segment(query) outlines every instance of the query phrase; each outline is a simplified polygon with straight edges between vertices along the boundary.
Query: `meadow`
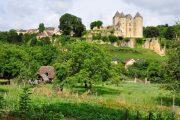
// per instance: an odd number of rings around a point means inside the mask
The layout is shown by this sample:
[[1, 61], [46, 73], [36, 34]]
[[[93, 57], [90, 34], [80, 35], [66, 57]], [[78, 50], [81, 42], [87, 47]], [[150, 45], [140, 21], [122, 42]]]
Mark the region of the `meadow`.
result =
[[[172, 91], [164, 89], [161, 85], [147, 84], [123, 83], [118, 86], [110, 85], [102, 84], [104, 85], [97, 85], [93, 87], [93, 93], [89, 94], [82, 86], [77, 86], [73, 88], [66, 87], [63, 92], [59, 92], [54, 89], [53, 85], [49, 84], [43, 84], [35, 86], [30, 86], [31, 109], [33, 108], [33, 112], [31, 111], [31, 115], [35, 114], [34, 120], [37, 115], [38, 109], [45, 109], [46, 112], [51, 111], [54, 113], [62, 113], [66, 119], [70, 119], [86, 120], [93, 119], [112, 120], [129, 118], [130, 120], [137, 119], [138, 115], [140, 118], [138, 119], [145, 119], [149, 118], [149, 113], [152, 113], [151, 120], [156, 120], [160, 119], [167, 120], [173, 119], [172, 116], [173, 115], [172, 106], [173, 96], [176, 95], [176, 106], [180, 106], [179, 99], [180, 101], [179, 94], [175, 93]], [[6, 102], [6, 111], [12, 111], [12, 116], [18, 114], [13, 113], [15, 111], [17, 111], [19, 102], [19, 97], [22, 93], [22, 88], [25, 86], [23, 85], [12, 84], [7, 86], [0, 86], [1, 95], [4, 94], [4, 98]], [[179, 113], [179, 107], [177, 107], [176, 112]], [[168, 98], [171, 101], [167, 101]]]

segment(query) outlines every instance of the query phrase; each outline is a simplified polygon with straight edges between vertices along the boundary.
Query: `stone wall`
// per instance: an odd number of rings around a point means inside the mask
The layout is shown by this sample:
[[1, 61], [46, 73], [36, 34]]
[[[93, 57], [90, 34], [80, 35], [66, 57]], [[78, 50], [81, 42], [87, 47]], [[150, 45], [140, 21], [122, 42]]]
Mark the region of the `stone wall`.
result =
[[122, 41], [121, 44], [122, 47], [126, 47], [135, 48], [136, 42], [134, 41], [136, 40], [132, 38], [128, 41]]
[[165, 56], [165, 48], [162, 48], [160, 44], [158, 39], [154, 38], [147, 38], [146, 41], [142, 47], [144, 48], [153, 50], [153, 51], [162, 56]]

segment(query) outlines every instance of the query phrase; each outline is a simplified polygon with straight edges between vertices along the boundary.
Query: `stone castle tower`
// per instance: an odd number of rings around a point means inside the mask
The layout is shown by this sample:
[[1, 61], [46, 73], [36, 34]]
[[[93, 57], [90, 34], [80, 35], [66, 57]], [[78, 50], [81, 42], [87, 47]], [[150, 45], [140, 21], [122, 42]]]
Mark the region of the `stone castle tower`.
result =
[[115, 36], [123, 37], [127, 37], [142, 38], [143, 36], [143, 18], [139, 13], [139, 12], [136, 14], [134, 18], [129, 14], [125, 15], [124, 15], [123, 11], [122, 13], [119, 13], [118, 10], [113, 18], [113, 26], [115, 30]]

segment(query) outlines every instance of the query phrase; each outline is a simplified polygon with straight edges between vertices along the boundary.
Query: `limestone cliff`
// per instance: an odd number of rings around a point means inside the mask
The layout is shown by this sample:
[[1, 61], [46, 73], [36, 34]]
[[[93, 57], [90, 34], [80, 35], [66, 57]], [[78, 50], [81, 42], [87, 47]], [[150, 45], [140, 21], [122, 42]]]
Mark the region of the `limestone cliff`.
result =
[[146, 39], [146, 41], [142, 47], [144, 48], [153, 50], [153, 51], [162, 56], [165, 56], [165, 48], [162, 48], [158, 40], [159, 39], [153, 38], [150, 38]]

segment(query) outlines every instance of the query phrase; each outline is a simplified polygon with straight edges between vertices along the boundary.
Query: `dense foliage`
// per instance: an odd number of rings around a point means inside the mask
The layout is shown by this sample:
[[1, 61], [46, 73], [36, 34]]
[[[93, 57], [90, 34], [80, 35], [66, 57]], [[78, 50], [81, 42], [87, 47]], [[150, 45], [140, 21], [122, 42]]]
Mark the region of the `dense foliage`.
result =
[[170, 26], [167, 24], [163, 25], [159, 25], [155, 27], [156, 26], [152, 26], [144, 27], [143, 31], [144, 37], [149, 38], [156, 37], [163, 38], [167, 38], [165, 39], [170, 40], [179, 39], [180, 35], [179, 30], [180, 32], [180, 27], [179, 27], [180, 25], [178, 21], [175, 25], [171, 26]]
[[55, 65], [57, 73], [57, 79], [61, 82], [59, 83], [63, 85], [66, 82], [70, 83], [70, 85], [76, 84], [79, 83], [84, 84], [85, 88], [90, 89], [91, 89], [93, 83], [96, 82], [107, 81], [110, 76], [110, 70], [111, 62], [109, 57], [106, 53], [106, 52], [99, 48], [95, 45], [92, 44], [92, 45], [85, 42], [76, 42], [74, 43], [69, 45], [66, 52], [63, 54], [61, 59], [62, 63], [58, 63], [58, 61]]
[[180, 87], [180, 41], [175, 41], [170, 49], [169, 48], [168, 54], [168, 58], [169, 58], [167, 62], [166, 71], [168, 76], [166, 76], [167, 82], [168, 82], [175, 85], [174, 87], [178, 89], [179, 91], [180, 89], [179, 85]]
[[42, 46], [27, 47], [22, 45], [23, 46], [18, 46], [10, 44], [1, 44], [0, 53], [0, 73], [2, 77], [10, 79], [11, 78], [17, 77], [21, 77], [21, 79], [30, 79], [34, 78], [34, 77], [36, 74], [38, 68], [43, 65], [51, 65], [57, 57], [58, 56], [58, 52], [56, 48], [50, 45]]
[[42, 33], [45, 29], [44, 23], [40, 23], [39, 26], [38, 31], [39, 29], [39, 33]]
[[59, 29], [62, 30], [64, 35], [71, 35], [77, 37], [81, 37], [83, 32], [85, 31], [85, 27], [82, 23], [82, 20], [79, 18], [73, 15], [67, 13], [62, 16], [61, 17], [59, 21], [60, 22]]
[[143, 35], [144, 33], [144, 37], [149, 38], [158, 37], [159, 35], [159, 31], [157, 27], [148, 27], [144, 28], [144, 29], [143, 33], [144, 31]]
[[98, 28], [102, 27], [103, 23], [102, 21], [95, 21], [90, 24], [90, 28], [92, 29], [96, 27]]

